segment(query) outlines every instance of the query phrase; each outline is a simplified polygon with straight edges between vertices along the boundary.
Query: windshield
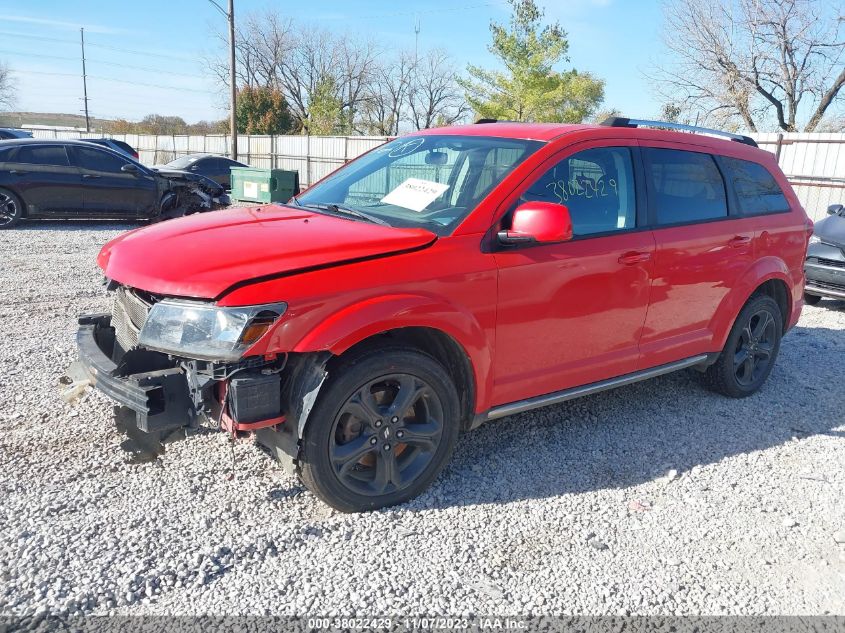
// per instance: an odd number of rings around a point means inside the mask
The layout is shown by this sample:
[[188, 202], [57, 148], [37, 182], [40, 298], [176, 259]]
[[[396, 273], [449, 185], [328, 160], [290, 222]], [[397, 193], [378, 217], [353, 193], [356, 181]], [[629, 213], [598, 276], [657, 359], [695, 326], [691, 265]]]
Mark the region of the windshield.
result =
[[400, 138], [385, 144], [338, 171], [290, 202], [323, 211], [343, 213], [363, 221], [376, 221], [398, 227], [422, 227], [441, 235], [449, 234], [505, 176], [543, 144], [536, 141], [484, 137], [434, 135]]
[[166, 164], [167, 167], [178, 169], [182, 169], [189, 166], [193, 163], [200, 159], [199, 157], [189, 155], [187, 156], [180, 157]]

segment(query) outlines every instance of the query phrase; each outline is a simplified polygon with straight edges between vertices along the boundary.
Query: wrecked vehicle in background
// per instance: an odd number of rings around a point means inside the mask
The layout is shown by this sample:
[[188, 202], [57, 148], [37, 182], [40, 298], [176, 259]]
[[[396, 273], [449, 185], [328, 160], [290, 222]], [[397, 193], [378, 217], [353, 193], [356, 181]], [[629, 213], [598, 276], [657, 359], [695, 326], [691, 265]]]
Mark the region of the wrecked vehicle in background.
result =
[[84, 141], [18, 139], [0, 142], [0, 229], [13, 227], [24, 219], [132, 219], [156, 221], [226, 207], [231, 201], [221, 185], [201, 175], [176, 170], [158, 171], [145, 166], [122, 153]]
[[824, 298], [845, 300], [845, 205], [836, 203], [829, 206], [827, 212], [828, 216], [814, 224], [814, 235], [810, 238], [805, 266], [806, 283], [805, 288], [805, 302], [810, 305], [816, 305]]

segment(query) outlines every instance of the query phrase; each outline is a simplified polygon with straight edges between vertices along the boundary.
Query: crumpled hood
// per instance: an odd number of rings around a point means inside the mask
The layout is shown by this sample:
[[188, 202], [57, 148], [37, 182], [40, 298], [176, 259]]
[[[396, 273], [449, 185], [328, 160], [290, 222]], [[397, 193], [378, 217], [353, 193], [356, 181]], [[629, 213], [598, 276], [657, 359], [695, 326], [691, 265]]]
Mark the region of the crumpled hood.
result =
[[830, 215], [814, 224], [814, 234], [824, 241], [845, 249], [845, 217], [837, 215]]
[[210, 299], [219, 297], [235, 284], [266, 277], [425, 247], [436, 240], [436, 235], [423, 229], [392, 228], [365, 222], [334, 217], [296, 208], [270, 205], [264, 207], [232, 209], [197, 214], [130, 231], [107, 243], [98, 255], [98, 263], [107, 277], [122, 284], [156, 294]]
[[207, 188], [212, 191], [223, 191], [223, 186], [212, 179], [204, 175], [189, 171], [170, 168], [166, 166], [157, 166], [155, 165], [150, 168], [160, 176], [169, 180], [182, 180], [197, 183]]

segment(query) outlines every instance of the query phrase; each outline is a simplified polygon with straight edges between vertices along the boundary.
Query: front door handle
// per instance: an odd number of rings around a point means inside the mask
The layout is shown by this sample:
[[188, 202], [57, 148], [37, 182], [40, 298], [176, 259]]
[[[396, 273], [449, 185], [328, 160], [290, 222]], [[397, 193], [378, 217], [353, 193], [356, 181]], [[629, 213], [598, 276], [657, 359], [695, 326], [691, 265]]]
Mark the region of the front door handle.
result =
[[96, 179], [101, 177], [100, 175], [92, 174], [83, 174], [82, 177], [84, 179]]
[[12, 175], [24, 175], [28, 173], [27, 171], [22, 170], [18, 170], [14, 169], [16, 170], [10, 170], [9, 174], [10, 173]]
[[621, 255], [618, 259], [618, 263], [629, 266], [649, 261], [651, 258], [651, 252], [642, 252], [632, 251]]
[[729, 241], [729, 245], [734, 248], [740, 248], [749, 245], [752, 239], [750, 236], [741, 235], [737, 235]]

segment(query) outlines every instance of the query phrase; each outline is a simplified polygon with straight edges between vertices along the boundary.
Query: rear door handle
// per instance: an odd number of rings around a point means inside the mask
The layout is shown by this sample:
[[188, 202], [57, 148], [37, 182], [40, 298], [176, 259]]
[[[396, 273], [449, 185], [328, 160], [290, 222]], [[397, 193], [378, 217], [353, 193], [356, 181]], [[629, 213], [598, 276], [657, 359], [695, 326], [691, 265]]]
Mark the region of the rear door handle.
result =
[[729, 245], [734, 248], [738, 248], [749, 245], [752, 239], [750, 236], [738, 235], [733, 238], [729, 241]]
[[83, 174], [82, 177], [84, 179], [96, 179], [101, 177], [100, 175], [90, 174]]
[[27, 171], [21, 170], [10, 170], [9, 174], [10, 173], [12, 175], [24, 175], [28, 173]]
[[631, 251], [622, 255], [618, 258], [618, 262], [624, 265], [633, 265], [649, 261], [651, 258], [651, 252], [641, 252]]

